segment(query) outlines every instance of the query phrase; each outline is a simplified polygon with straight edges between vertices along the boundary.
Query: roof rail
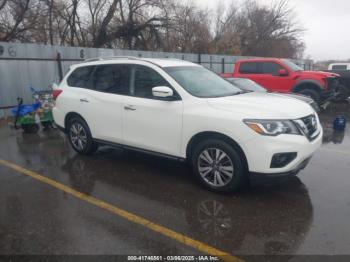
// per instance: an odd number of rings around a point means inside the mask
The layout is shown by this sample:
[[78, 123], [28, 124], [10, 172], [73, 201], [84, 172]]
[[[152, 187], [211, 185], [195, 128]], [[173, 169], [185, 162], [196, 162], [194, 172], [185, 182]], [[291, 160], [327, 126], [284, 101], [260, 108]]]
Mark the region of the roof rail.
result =
[[[126, 59], [142, 61], [150, 63], [158, 67], [162, 67], [154, 61], [153, 62], [151, 57], [149, 61], [147, 58], [131, 56], [113, 56], [109, 57], [102, 57], [90, 58], [86, 59], [80, 63], [85, 63], [97, 61], [108, 61], [120, 59]], [[155, 58], [157, 59], [168, 60], [166, 59], [173, 60], [183, 61], [182, 59], [174, 58]]]
[[87, 62], [102, 61], [106, 60], [121, 59], [132, 59], [136, 60], [140, 59], [140, 58], [132, 56], [112, 56], [108, 57], [103, 57], [89, 58], [84, 60], [83, 62]]
[[172, 60], [181, 61], [185, 61], [183, 60], [178, 58], [166, 57], [158, 57], [154, 59], [165, 60]]

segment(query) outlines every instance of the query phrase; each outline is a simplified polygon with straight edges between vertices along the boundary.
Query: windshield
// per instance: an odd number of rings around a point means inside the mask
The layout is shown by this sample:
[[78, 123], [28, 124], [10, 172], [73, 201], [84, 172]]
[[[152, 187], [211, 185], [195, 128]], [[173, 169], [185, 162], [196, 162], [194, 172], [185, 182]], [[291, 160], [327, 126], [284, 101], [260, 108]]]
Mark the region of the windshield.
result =
[[168, 67], [163, 69], [172, 77], [187, 91], [193, 96], [206, 98], [227, 96], [234, 95], [242, 93], [242, 90], [228, 82], [219, 76], [212, 72], [202, 67], [192, 66], [188, 66], [184, 67]]
[[293, 71], [303, 71], [303, 69], [294, 63], [287, 59], [282, 59], [283, 62]]
[[245, 91], [258, 92], [267, 92], [267, 90], [255, 82], [249, 79], [237, 78], [228, 78], [227, 81], [228, 81], [241, 89]]

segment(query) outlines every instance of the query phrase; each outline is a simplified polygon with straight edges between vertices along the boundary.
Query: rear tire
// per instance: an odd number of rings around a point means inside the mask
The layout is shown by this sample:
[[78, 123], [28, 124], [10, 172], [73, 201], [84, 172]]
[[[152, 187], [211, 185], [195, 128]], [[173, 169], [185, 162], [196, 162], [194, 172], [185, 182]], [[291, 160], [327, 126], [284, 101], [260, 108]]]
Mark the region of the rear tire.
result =
[[191, 158], [191, 163], [193, 171], [199, 181], [207, 188], [212, 191], [226, 193], [236, 191], [244, 185], [245, 185], [248, 179], [248, 174], [241, 155], [233, 146], [221, 140], [215, 139], [209, 139], [199, 143], [194, 149]]
[[68, 139], [70, 143], [74, 150], [80, 154], [87, 155], [94, 153], [97, 150], [98, 146], [96, 142], [94, 142], [92, 137], [91, 132], [87, 124], [82, 118], [78, 117], [74, 117], [68, 121], [67, 130]]
[[297, 93], [307, 96], [311, 98], [318, 104], [320, 104], [321, 100], [321, 96], [319, 92], [315, 90], [310, 88], [305, 88], [307, 89], [303, 89], [297, 92]]

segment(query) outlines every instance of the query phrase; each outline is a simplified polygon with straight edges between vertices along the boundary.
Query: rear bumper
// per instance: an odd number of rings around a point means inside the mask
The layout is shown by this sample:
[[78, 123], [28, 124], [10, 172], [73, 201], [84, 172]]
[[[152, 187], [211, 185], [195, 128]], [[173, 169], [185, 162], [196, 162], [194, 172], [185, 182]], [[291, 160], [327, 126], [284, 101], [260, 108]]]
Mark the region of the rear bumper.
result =
[[53, 107], [52, 112], [53, 118], [56, 125], [59, 126], [64, 127], [64, 123], [65, 115], [58, 107]]

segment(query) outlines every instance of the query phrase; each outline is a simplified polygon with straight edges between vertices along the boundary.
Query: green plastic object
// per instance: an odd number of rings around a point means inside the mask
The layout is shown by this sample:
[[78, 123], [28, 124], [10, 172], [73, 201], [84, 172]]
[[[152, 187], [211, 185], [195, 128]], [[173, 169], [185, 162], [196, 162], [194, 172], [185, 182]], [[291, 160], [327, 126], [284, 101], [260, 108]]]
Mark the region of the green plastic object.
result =
[[38, 110], [24, 115], [18, 116], [15, 126], [20, 126], [27, 133], [37, 133], [39, 130], [39, 123], [44, 127], [44, 130], [51, 127], [54, 122], [52, 113], [52, 109], [54, 105], [54, 102], [52, 94], [52, 90], [36, 91], [32, 87], [31, 89], [33, 92], [33, 98], [34, 102], [40, 102], [41, 106]]
[[[18, 117], [17, 121], [17, 125], [19, 126], [26, 125], [31, 125], [36, 123], [36, 116], [35, 118], [36, 113], [32, 113], [22, 116]], [[42, 123], [44, 122], [48, 122], [52, 123], [53, 121], [52, 111], [50, 110], [46, 111], [44, 111], [44, 112], [40, 114], [40, 113], [38, 114], [40, 119], [41, 124]]]

